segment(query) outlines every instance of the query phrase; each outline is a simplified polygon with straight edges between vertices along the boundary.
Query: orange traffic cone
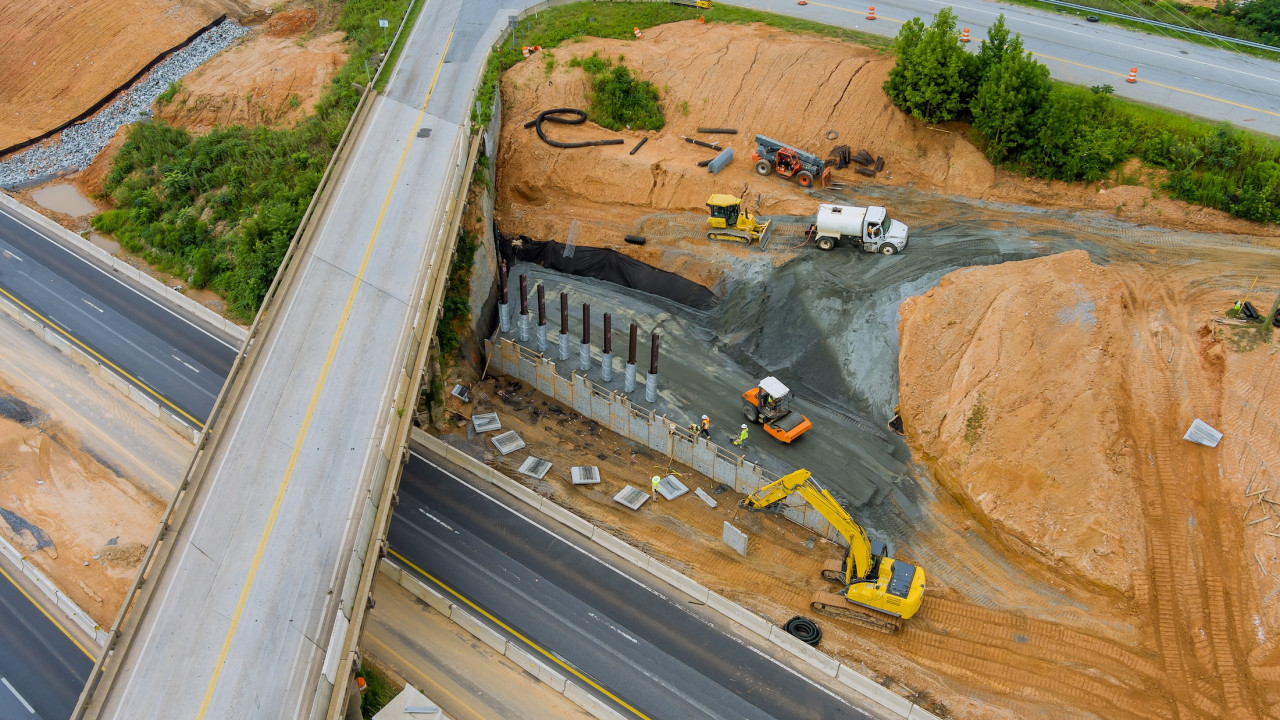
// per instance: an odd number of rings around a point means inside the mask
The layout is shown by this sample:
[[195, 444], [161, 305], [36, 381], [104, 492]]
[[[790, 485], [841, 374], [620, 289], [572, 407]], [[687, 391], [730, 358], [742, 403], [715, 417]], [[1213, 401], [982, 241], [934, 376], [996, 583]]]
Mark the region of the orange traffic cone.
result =
[[1137, 83], [1137, 67], [1132, 67], [1128, 76], [1125, 82], [1132, 83]]
[[698, 21], [699, 24], [705, 24], [705, 17], [703, 16], [699, 16]]
[[633, 28], [633, 34], [638, 40], [644, 36], [638, 27]]
[[967, 28], [963, 28], [962, 34], [960, 38], [960, 42], [965, 43], [970, 42], [970, 29], [966, 27]]
[[523, 46], [522, 49], [522, 53], [525, 58], [529, 57], [531, 53], [531, 48], [528, 46]]
[[870, 6], [866, 19], [870, 20], [874, 20], [876, 19], [874, 6]]
[[798, 5], [807, 5], [807, 0], [798, 0]]

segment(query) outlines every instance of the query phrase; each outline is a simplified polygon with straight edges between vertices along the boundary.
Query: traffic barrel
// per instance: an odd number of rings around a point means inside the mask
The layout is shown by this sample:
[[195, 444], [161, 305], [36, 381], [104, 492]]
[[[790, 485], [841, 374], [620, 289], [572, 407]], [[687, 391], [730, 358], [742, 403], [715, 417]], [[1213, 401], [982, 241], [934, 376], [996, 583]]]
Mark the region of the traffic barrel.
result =
[[643, 37], [642, 33], [638, 27], [634, 27], [633, 30], [633, 34], [635, 38], [639, 39]]
[[1136, 83], [1137, 79], [1137, 67], [1132, 67], [1127, 78], [1126, 77], [1126, 82], [1131, 83]]
[[875, 7], [870, 5], [866, 19], [871, 20], [876, 20], [875, 11]]
[[970, 28], [966, 27], [962, 29], [962, 34], [960, 38], [960, 42], [965, 43], [970, 43]]

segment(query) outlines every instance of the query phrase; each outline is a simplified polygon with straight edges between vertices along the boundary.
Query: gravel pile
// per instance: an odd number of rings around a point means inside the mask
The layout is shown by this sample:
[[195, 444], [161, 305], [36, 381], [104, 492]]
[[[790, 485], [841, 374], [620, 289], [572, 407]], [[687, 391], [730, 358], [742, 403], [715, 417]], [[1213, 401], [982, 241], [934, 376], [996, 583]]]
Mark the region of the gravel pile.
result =
[[208, 31], [158, 65], [132, 87], [124, 91], [112, 102], [88, 120], [65, 129], [58, 140], [48, 140], [0, 162], [0, 188], [14, 188], [40, 181], [64, 173], [78, 171], [88, 166], [114, 135], [119, 127], [150, 116], [150, 106], [167, 88], [249, 31], [233, 20], [226, 20]]

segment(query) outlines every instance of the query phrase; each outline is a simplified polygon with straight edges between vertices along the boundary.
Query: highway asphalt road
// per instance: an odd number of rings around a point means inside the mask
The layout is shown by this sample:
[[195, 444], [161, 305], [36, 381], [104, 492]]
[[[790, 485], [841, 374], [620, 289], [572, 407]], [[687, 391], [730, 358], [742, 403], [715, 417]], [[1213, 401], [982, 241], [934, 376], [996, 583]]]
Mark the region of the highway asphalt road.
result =
[[[1214, 120], [1227, 120], [1239, 127], [1280, 136], [1280, 63], [1170, 37], [1164, 29], [1142, 33], [1103, 23], [1088, 23], [1081, 17], [980, 0], [887, 0], [810, 0], [803, 8], [791, 0], [735, 0], [735, 4], [893, 37], [903, 22], [919, 15], [928, 23], [939, 8], [952, 7], [958, 15], [958, 27], [969, 27], [973, 39], [969, 50], [976, 52], [990, 24], [1003, 12], [1008, 28], [1022, 35], [1025, 47], [1050, 68], [1053, 78], [1084, 86], [1112, 84], [1116, 95]], [[1130, 84], [1125, 81], [1131, 67], [1138, 68], [1138, 83]], [[869, 22], [865, 17], [870, 6], [875, 5], [877, 19]]]
[[125, 372], [154, 399], [183, 415], [194, 424], [204, 423], [229, 370], [238, 348], [197, 324], [177, 314], [145, 291], [104, 270], [5, 211], [0, 211], [0, 294], [24, 304], [28, 311], [65, 330], [75, 340]]
[[4, 576], [0, 578], [0, 615], [4, 618], [0, 625], [0, 658], [0, 720], [60, 720], [69, 717], [95, 661], [80, 648], [13, 583], [8, 570], [3, 570]]
[[631, 717], [733, 720], [872, 717], [840, 696], [790, 670], [727, 631], [709, 615], [698, 613], [680, 596], [670, 597], [616, 570], [476, 488], [474, 478], [448, 471], [415, 453], [404, 470], [397, 509], [389, 534], [390, 547], [442, 583], [475, 602], [519, 633], [588, 676], [621, 701], [614, 707]]

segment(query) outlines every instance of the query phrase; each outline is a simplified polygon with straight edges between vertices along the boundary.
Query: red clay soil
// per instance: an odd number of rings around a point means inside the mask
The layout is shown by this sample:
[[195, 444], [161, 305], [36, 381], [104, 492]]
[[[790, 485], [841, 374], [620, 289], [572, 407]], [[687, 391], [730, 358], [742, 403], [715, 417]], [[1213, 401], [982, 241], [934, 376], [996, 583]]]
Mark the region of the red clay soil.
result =
[[37, 2], [6, 0], [0, 4], [0, 39], [6, 50], [0, 57], [0, 148], [41, 135], [88, 109], [162, 53], [221, 15], [263, 4], [262, 0], [251, 2], [220, 1], [180, 2], [173, 0], [44, 0]]
[[[571, 219], [579, 220], [579, 244], [611, 246], [646, 262], [669, 261], [672, 247], [622, 245], [620, 236], [634, 232], [663, 241], [700, 235], [705, 199], [712, 193], [731, 193], [745, 199], [747, 208], [767, 214], [813, 214], [815, 202], [791, 181], [755, 175], [750, 159], [757, 132], [825, 156], [834, 145], [845, 144], [885, 157], [885, 170], [873, 180], [856, 175], [851, 167], [833, 175], [852, 186], [887, 184], [998, 201], [1114, 212], [1123, 219], [1169, 227], [1266, 235], [1279, 231], [1152, 194], [1148, 185], [1071, 184], [1027, 179], [994, 169], [956, 124], [930, 128], [896, 109], [880, 89], [894, 60], [869, 49], [846, 42], [755, 25], [699, 24], [691, 21], [655, 27], [637, 41], [589, 38], [544, 51], [508, 70], [502, 78], [503, 122], [498, 158], [496, 213], [500, 227], [539, 239], [565, 239]], [[580, 126], [548, 125], [548, 135], [562, 141], [623, 137], [623, 145], [564, 150], [548, 146], [522, 125], [543, 110], [556, 107], [587, 107], [587, 75], [569, 61], [595, 53], [626, 65], [659, 88], [667, 125], [660, 132], [614, 132], [589, 123]], [[716, 152], [685, 143], [682, 134], [717, 141], [735, 150], [735, 160], [717, 176], [695, 165]], [[737, 127], [738, 135], [697, 135], [698, 126]], [[1126, 172], [1156, 186], [1158, 173]], [[650, 139], [634, 156], [628, 153], [642, 136]], [[833, 129], [839, 139], [826, 139]]]
[[[1280, 621], [1272, 597], [1280, 567], [1274, 533], [1280, 529], [1279, 484], [1271, 484], [1280, 406], [1265, 394], [1278, 363], [1274, 344], [1262, 344], [1254, 331], [1220, 326], [1210, 320], [1233, 301], [1217, 288], [1242, 272], [1229, 251], [1205, 248], [1196, 264], [1094, 266], [1082, 251], [1022, 262], [956, 271], [927, 293], [903, 302], [900, 330], [901, 411], [909, 442], [944, 487], [1015, 556], [1036, 562], [1088, 596], [1092, 611], [1128, 621], [1139, 631], [1137, 637], [1109, 636], [1081, 665], [1103, 669], [1082, 688], [1113, 705], [1102, 717], [1201, 718], [1276, 718], [1280, 673], [1276, 644]], [[1214, 450], [1181, 439], [1194, 417], [1226, 431], [1223, 443]], [[1033, 684], [1046, 698], [1083, 708], [1052, 673]]]

